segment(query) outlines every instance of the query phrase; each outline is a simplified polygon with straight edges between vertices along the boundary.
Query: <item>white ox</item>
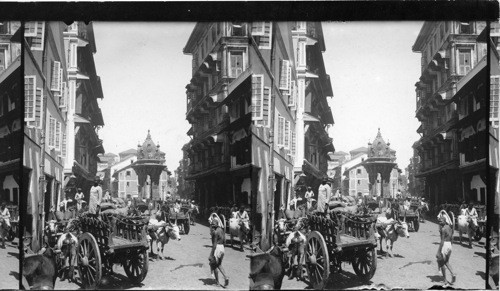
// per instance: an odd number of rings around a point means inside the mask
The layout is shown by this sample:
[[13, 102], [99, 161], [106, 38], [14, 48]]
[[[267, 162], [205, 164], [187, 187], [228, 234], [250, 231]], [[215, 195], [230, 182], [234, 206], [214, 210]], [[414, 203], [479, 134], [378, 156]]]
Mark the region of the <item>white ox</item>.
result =
[[157, 252], [159, 258], [163, 259], [164, 246], [168, 243], [170, 239], [175, 240], [181, 241], [180, 230], [178, 225], [163, 221], [159, 221], [154, 218], [150, 219], [149, 226], [149, 231], [148, 238], [150, 241], [151, 246], [151, 250], [153, 250], [153, 243], [156, 242]]
[[240, 241], [240, 246], [242, 250], [243, 248], [243, 244], [246, 237], [250, 229], [249, 227], [249, 223], [248, 221], [235, 218], [230, 218], [230, 226], [229, 231], [230, 235], [231, 247], [233, 247], [233, 237], [236, 236], [238, 237]]
[[462, 243], [462, 233], [467, 233], [469, 240], [469, 246], [472, 247], [472, 237], [474, 237], [476, 230], [477, 232], [478, 227], [477, 218], [464, 215], [459, 215], [457, 218], [457, 227], [459, 232], [460, 244]]
[[392, 250], [394, 243], [397, 241], [398, 237], [404, 237], [409, 238], [408, 227], [407, 223], [405, 221], [396, 221], [392, 219], [388, 219], [383, 216], [377, 218], [375, 237], [379, 239], [380, 247], [380, 252], [383, 253], [382, 246], [382, 239], [385, 238], [386, 244], [387, 253], [391, 257], [393, 257]]

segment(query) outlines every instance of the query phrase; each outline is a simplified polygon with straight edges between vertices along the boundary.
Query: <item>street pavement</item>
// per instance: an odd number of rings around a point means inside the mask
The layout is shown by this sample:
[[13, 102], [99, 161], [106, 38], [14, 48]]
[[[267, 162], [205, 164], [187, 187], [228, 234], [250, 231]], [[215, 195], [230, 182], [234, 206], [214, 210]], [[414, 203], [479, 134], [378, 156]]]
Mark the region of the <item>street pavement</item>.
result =
[[[247, 290], [249, 282], [248, 276], [250, 260], [245, 256], [251, 252], [246, 248], [243, 252], [227, 247], [222, 265], [226, 272], [229, 278], [229, 286], [225, 289], [216, 285], [214, 280], [211, 275], [210, 268], [208, 264], [208, 257], [211, 250], [211, 241], [208, 227], [200, 224], [192, 225], [188, 235], [181, 235], [181, 241], [171, 241], [164, 247], [164, 260], [157, 260], [150, 257], [149, 264], [149, 269], [145, 280], [139, 285], [133, 285], [127, 278], [123, 269], [120, 265], [116, 265], [112, 268], [115, 274], [109, 277], [105, 278], [106, 283], [98, 287], [101, 289], [139, 289], [160, 290], [165, 289], [176, 290], [183, 289], [206, 290]], [[58, 278], [56, 284], [56, 289], [72, 290], [82, 288], [77, 284], [66, 281], [62, 281]]]
[[[438, 224], [428, 221], [420, 224], [419, 232], [410, 232], [410, 238], [398, 238], [393, 247], [394, 258], [386, 257], [378, 252], [377, 268], [374, 276], [369, 283], [360, 281], [355, 274], [350, 264], [343, 263], [342, 272], [330, 276], [326, 289], [350, 289], [377, 288], [398, 289], [402, 288], [409, 289], [428, 289], [437, 285], [443, 285], [441, 276], [438, 270], [435, 256], [440, 242]], [[459, 244], [459, 233], [455, 231], [450, 262], [457, 277], [454, 288], [470, 290], [471, 289], [485, 289], [485, 271], [486, 267], [485, 256], [485, 238], [478, 242], [473, 241], [473, 247], [469, 249], [467, 238], [463, 235], [463, 245]], [[286, 276], [283, 281], [282, 289], [309, 289], [308, 285], [303, 281], [290, 280]], [[449, 272], [447, 276], [450, 281]], [[383, 244], [385, 252], [385, 242]]]
[[19, 259], [18, 238], [14, 238], [13, 242], [5, 242], [6, 248], [4, 249], [0, 248], [0, 289], [19, 289]]

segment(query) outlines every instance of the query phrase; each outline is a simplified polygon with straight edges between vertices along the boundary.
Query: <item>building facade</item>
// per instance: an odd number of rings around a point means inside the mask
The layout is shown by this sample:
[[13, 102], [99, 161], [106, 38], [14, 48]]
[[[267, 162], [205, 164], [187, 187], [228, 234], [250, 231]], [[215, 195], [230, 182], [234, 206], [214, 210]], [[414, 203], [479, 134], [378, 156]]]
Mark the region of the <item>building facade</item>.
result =
[[50, 22], [36, 21], [25, 23], [24, 40], [24, 95], [25, 100], [24, 117], [25, 126], [24, 135], [24, 157], [23, 161], [25, 184], [23, 196], [27, 198], [27, 216], [25, 220], [25, 235], [32, 237], [32, 249], [36, 251], [40, 246], [41, 234], [46, 215], [50, 210], [52, 205], [58, 205], [62, 192], [64, 155], [63, 134], [66, 130], [66, 113], [61, 105], [65, 103], [64, 98], [66, 97], [63, 84], [67, 79], [68, 75], [63, 37], [63, 32], [67, 25], [61, 22]]
[[89, 200], [89, 192], [97, 173], [97, 165], [100, 161], [98, 154], [104, 154], [102, 142], [98, 135], [99, 130], [104, 124], [102, 113], [97, 100], [104, 98], [100, 78], [97, 74], [93, 55], [97, 52], [92, 23], [86, 24], [80, 21], [65, 26], [64, 32], [65, 66], [67, 72], [67, 81], [61, 85], [67, 93], [63, 103], [60, 107], [66, 110], [67, 122], [67, 129], [63, 137], [63, 146], [66, 158], [64, 164], [64, 186], [82, 188], [86, 200]]
[[[102, 90], [96, 74], [92, 54], [95, 50], [91, 23], [86, 25], [82, 22], [76, 22], [70, 25], [61, 22], [25, 21], [24, 39], [24, 105], [24, 156], [23, 160], [25, 184], [23, 195], [26, 199], [27, 211], [25, 227], [26, 235], [32, 237], [32, 249], [37, 250], [40, 246], [41, 233], [46, 215], [52, 207], [57, 208], [64, 195], [73, 196], [77, 187], [82, 188], [88, 199], [88, 191], [97, 171], [97, 154], [103, 152], [102, 145], [97, 136], [97, 127], [103, 125], [102, 116], [96, 100], [96, 95], [102, 97]], [[87, 183], [83, 183], [81, 169], [85, 170]]]
[[[463, 112], [459, 111], [455, 102], [450, 102], [460, 88], [460, 80], [468, 75], [481, 61], [486, 54], [486, 43], [477, 43], [477, 37], [485, 26], [485, 22], [469, 22], [445, 21], [441, 22], [425, 22], [412, 48], [413, 51], [421, 54], [421, 78], [416, 84], [416, 116], [421, 124], [417, 131], [422, 137], [414, 144], [414, 148], [420, 157], [421, 165], [415, 177], [423, 180], [425, 186], [424, 195], [429, 197], [431, 202], [437, 205], [446, 202], [457, 202], [463, 200], [469, 192], [469, 186], [463, 183], [463, 168], [460, 163], [460, 150], [463, 146], [461, 128]], [[480, 104], [471, 102], [473, 108]]]
[[[278, 213], [280, 205], [288, 205], [294, 186], [301, 175], [294, 175], [294, 164], [301, 172], [305, 162], [308, 171], [320, 177], [326, 176], [327, 164], [322, 155], [333, 150], [323, 125], [333, 123], [333, 118], [328, 117], [329, 108], [324, 97], [329, 92], [321, 56], [317, 53], [324, 50], [320, 23], [311, 24], [291, 22], [221, 22], [217, 23], [197, 23], [184, 49], [184, 53], [193, 56], [193, 76], [187, 87], [187, 119], [192, 126], [188, 133], [193, 139], [185, 148], [189, 159], [189, 169], [186, 178], [195, 182], [195, 196], [203, 209], [213, 206], [229, 206], [229, 202], [248, 205], [251, 210], [251, 218], [254, 229], [254, 238], [260, 241], [263, 247], [269, 246], [274, 213]], [[300, 162], [296, 163], [295, 155], [300, 152]], [[330, 147], [323, 147], [329, 141]]]
[[22, 130], [22, 125], [23, 111], [21, 107], [22, 103], [20, 92], [22, 86], [20, 81], [22, 77], [21, 64], [21, 37], [22, 33], [20, 29], [21, 22], [4, 22], [0, 23], [0, 201], [15, 205], [19, 205], [20, 199], [19, 186], [22, 182], [21, 178], [19, 174], [20, 170], [19, 166], [22, 152], [20, 145], [23, 137]]

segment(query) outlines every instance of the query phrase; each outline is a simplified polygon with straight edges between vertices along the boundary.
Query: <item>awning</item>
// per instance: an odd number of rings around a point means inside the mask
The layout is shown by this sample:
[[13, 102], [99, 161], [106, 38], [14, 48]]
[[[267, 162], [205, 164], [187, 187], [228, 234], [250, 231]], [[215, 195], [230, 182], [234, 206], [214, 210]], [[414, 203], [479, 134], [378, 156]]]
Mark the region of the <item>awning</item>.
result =
[[320, 118], [319, 120], [317, 117], [315, 117], [308, 113], [303, 113], [303, 120], [306, 122], [320, 122]]
[[77, 123], [86, 123], [90, 124], [90, 121], [76, 114], [74, 114], [74, 122]]

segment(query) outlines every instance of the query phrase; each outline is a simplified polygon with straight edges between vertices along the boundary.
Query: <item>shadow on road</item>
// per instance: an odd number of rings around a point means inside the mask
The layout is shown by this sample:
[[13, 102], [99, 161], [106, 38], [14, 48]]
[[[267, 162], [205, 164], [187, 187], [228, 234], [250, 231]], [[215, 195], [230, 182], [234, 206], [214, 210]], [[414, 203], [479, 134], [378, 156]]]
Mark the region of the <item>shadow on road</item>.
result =
[[486, 254], [484, 253], [478, 252], [474, 252], [474, 254], [483, 258], [484, 259], [486, 259]]
[[20, 276], [18, 272], [11, 271], [9, 274], [11, 276], [12, 276], [18, 281], [20, 280]]
[[476, 276], [480, 276], [482, 280], [486, 280], [486, 273], [482, 271], [476, 271], [476, 275], [475, 273]]
[[17, 259], [19, 259], [19, 253], [9, 252], [7, 254], [16, 258]]
[[424, 264], [431, 265], [432, 263], [432, 261], [430, 260], [423, 260], [425, 261], [412, 262], [408, 263], [405, 265], [399, 268], [400, 269], [405, 268], [412, 265], [417, 264]]
[[344, 271], [340, 271], [342, 272], [332, 274], [329, 279], [327, 285], [325, 289], [335, 289], [337, 290], [350, 288], [361, 287], [359, 286], [369, 285], [373, 283], [372, 281], [364, 281], [366, 282], [361, 281], [359, 277], [356, 275], [352, 273]]
[[425, 276], [430, 279], [431, 279], [432, 282], [443, 282], [443, 277], [440, 275], [427, 275], [429, 276]]
[[197, 280], [202, 281], [205, 286], [209, 285], [210, 286], [217, 286], [217, 283], [215, 279], [213, 278], [203, 278], [205, 279], [201, 278], [203, 279], [199, 279]]

